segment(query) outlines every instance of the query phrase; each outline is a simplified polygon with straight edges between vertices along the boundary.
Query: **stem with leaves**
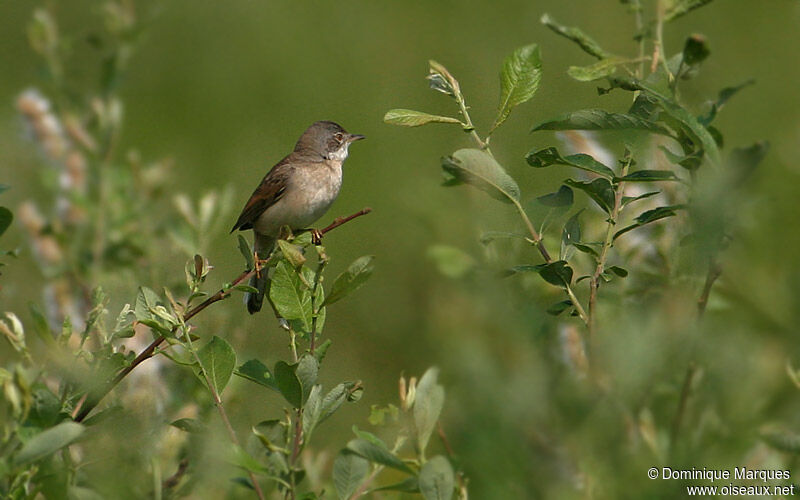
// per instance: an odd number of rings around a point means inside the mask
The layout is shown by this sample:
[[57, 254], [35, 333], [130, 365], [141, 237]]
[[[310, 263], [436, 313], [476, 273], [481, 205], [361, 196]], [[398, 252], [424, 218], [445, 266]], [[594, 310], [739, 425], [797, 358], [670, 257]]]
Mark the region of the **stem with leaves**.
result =
[[[156, 350], [167, 338], [162, 335], [158, 335], [155, 340], [134, 358], [131, 364], [122, 369], [109, 383], [87, 398], [75, 417], [76, 422], [82, 422], [108, 393], [139, 365], [156, 354]], [[234, 288], [254, 275], [257, 265], [251, 270], [245, 270], [229, 284], [219, 290], [200, 304], [183, 315], [182, 321], [186, 322], [211, 305], [230, 296]], [[320, 234], [325, 234], [354, 219], [370, 213], [372, 209], [368, 207], [348, 216], [336, 218], [331, 224], [320, 230]], [[265, 265], [271, 258], [260, 261], [259, 267]], [[173, 329], [173, 333], [176, 331], [177, 327]]]
[[[622, 201], [624, 194], [624, 181], [620, 180], [615, 184], [615, 192], [614, 205], [607, 223], [606, 233], [601, 251], [598, 258], [594, 272], [590, 279], [589, 314], [588, 328], [590, 338], [594, 337], [596, 327], [597, 303], [597, 295], [600, 284], [601, 275], [604, 271], [608, 253], [613, 245], [615, 231], [622, 205]], [[622, 169], [620, 177], [625, 177], [633, 161], [630, 155], [630, 152], [626, 152], [626, 156], [623, 160], [622, 165]]]
[[[187, 346], [199, 368], [207, 387], [208, 388], [223, 423], [228, 433], [231, 443], [239, 449], [240, 443], [232, 426], [226, 412], [218, 390], [217, 391], [216, 382], [212, 380], [198, 353], [193, 344], [189, 330], [186, 324], [182, 323], [180, 327], [183, 333]], [[264, 495], [255, 475], [251, 470], [246, 471], [259, 500], [264, 500]]]

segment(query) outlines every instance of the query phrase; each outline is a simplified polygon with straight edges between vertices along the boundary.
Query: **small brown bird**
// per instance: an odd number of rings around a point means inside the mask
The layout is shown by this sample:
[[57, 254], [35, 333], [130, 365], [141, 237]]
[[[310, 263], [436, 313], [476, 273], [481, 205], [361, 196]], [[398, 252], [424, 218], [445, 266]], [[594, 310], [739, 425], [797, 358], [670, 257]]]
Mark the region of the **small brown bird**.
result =
[[[348, 154], [350, 143], [365, 137], [357, 134], [349, 134], [339, 125], [330, 121], [318, 121], [310, 126], [301, 136], [294, 147], [294, 151], [279, 162], [267, 173], [246, 204], [231, 231], [254, 229], [254, 250], [260, 259], [265, 259], [270, 255], [283, 227], [287, 226], [293, 230], [306, 229], [326, 212], [338, 195], [342, 181], [342, 165]], [[257, 289], [258, 293], [247, 293], [244, 298], [250, 314], [260, 311], [270, 278], [264, 271], [251, 278], [250, 285]]]

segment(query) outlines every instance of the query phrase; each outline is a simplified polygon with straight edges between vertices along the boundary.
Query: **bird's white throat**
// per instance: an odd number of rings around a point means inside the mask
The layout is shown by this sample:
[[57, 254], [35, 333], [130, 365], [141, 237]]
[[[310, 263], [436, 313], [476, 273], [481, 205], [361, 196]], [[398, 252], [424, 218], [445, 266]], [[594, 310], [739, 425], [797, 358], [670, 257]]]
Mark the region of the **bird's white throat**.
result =
[[328, 159], [331, 160], [343, 162], [347, 158], [350, 142], [345, 142], [339, 149], [333, 152], [328, 153]]

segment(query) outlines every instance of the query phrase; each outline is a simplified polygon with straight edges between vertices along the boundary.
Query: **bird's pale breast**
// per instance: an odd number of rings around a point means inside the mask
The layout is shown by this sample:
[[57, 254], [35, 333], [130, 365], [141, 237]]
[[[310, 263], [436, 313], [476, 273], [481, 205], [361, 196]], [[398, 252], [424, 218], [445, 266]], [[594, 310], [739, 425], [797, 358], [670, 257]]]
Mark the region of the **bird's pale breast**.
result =
[[329, 208], [338, 195], [342, 181], [342, 173], [341, 162], [331, 161], [325, 161], [320, 163], [308, 164], [296, 168], [287, 185], [286, 191], [280, 200], [266, 210], [257, 220], [255, 224], [255, 230], [259, 233], [269, 235], [277, 235], [282, 227], [287, 225], [293, 229], [305, 229], [318, 220]]

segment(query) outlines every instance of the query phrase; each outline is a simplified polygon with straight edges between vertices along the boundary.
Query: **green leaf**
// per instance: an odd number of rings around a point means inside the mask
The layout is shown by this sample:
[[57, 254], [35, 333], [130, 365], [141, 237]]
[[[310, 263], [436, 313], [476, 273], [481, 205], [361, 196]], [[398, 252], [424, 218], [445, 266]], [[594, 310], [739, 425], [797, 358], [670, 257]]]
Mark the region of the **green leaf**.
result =
[[614, 74], [619, 66], [628, 62], [626, 59], [615, 57], [603, 59], [593, 64], [586, 66], [570, 66], [567, 71], [568, 75], [577, 81], [586, 82], [593, 81], [608, 77]]
[[565, 287], [571, 283], [573, 275], [573, 270], [564, 260], [561, 260], [537, 266], [537, 270], [542, 278], [549, 283], [558, 286]]
[[442, 456], [435, 456], [426, 462], [420, 470], [419, 477], [419, 488], [421, 493], [425, 500], [450, 500], [453, 496], [455, 484], [454, 472], [448, 460]]
[[760, 438], [766, 443], [777, 450], [794, 454], [800, 454], [800, 435], [794, 432], [789, 432], [775, 429], [761, 432]]
[[248, 293], [259, 293], [258, 289], [249, 285], [240, 284], [235, 286], [234, 285], [233, 289], [243, 292]]
[[319, 416], [319, 424], [331, 416], [345, 402], [349, 400], [354, 391], [360, 390], [360, 384], [353, 382], [345, 382], [337, 385], [322, 398], [320, 415]]
[[394, 491], [412, 493], [419, 493], [419, 487], [418, 478], [414, 476], [415, 477], [410, 477], [397, 483], [387, 485], [372, 489], [371, 492], [384, 491]]
[[344, 500], [349, 500], [367, 476], [369, 472], [370, 468], [369, 462], [364, 458], [349, 450], [345, 449], [340, 451], [335, 460], [333, 466], [333, 481], [339, 499]]
[[450, 278], [457, 279], [466, 275], [476, 268], [477, 264], [474, 258], [459, 248], [448, 245], [436, 244], [429, 247], [426, 253], [427, 257], [433, 261], [441, 274]]
[[[237, 235], [238, 241], [238, 247], [240, 252], [245, 259], [246, 264], [248, 269], [254, 269], [254, 253], [252, 249], [246, 239], [241, 234]], [[259, 256], [259, 258], [263, 259], [269, 256]]]
[[674, 172], [667, 170], [638, 170], [640, 171], [633, 172], [623, 177], [614, 178], [616, 182], [652, 182], [663, 181], [678, 180]]
[[73, 422], [63, 422], [36, 435], [24, 444], [14, 460], [17, 465], [26, 465], [44, 458], [72, 443], [80, 437], [86, 429], [83, 425]]
[[734, 185], [740, 185], [749, 178], [752, 173], [764, 159], [769, 150], [769, 142], [761, 141], [745, 148], [734, 148], [729, 156], [727, 164], [730, 175]]
[[270, 284], [269, 295], [279, 314], [286, 320], [299, 320], [304, 330], [310, 329], [312, 319], [311, 300], [311, 294], [309, 288], [289, 262], [282, 260], [277, 264]]
[[274, 368], [274, 374], [277, 386], [280, 392], [289, 403], [295, 408], [300, 408], [302, 404], [303, 389], [300, 381], [296, 373], [297, 365], [290, 365], [283, 361], [278, 361]]
[[134, 315], [138, 321], [142, 322], [155, 319], [155, 316], [153, 312], [157, 306], [162, 305], [160, 297], [151, 289], [147, 287], [141, 286], [136, 299], [134, 307]]
[[234, 370], [236, 362], [236, 356], [234, 350], [227, 341], [222, 338], [217, 336], [213, 336], [210, 341], [206, 344], [198, 351], [197, 356], [214, 389], [218, 395], [221, 395], [227, 384]]
[[338, 276], [334, 282], [330, 292], [325, 299], [322, 305], [327, 306], [340, 300], [363, 285], [371, 275], [374, 269], [372, 262], [375, 256], [362, 256], [351, 263], [347, 270]]
[[563, 229], [562, 234], [562, 246], [565, 247], [579, 243], [581, 238], [581, 230], [579, 221], [579, 217], [583, 210], [580, 210], [571, 217], [568, 220]]
[[392, 109], [386, 113], [383, 119], [385, 123], [395, 125], [410, 127], [415, 127], [431, 123], [450, 123], [465, 126], [461, 121], [455, 118], [430, 114], [413, 110], [403, 109]]
[[[528, 237], [526, 235], [519, 233], [515, 233], [499, 231], [488, 231], [480, 236], [480, 241], [482, 244], [487, 245], [492, 242], [496, 240], [505, 239], [519, 239], [524, 240]], [[550, 195], [546, 195], [543, 197], [552, 196], [558, 193], [554, 193]]]
[[546, 311], [549, 314], [556, 316], [571, 308], [573, 304], [572, 304], [571, 300], [563, 300], [565, 301], [558, 302], [550, 306]]
[[683, 51], [683, 63], [690, 67], [698, 65], [704, 61], [710, 54], [706, 39], [702, 35], [694, 34], [686, 39]]
[[485, 192], [495, 199], [508, 203], [519, 200], [520, 192], [518, 185], [505, 171], [501, 165], [489, 154], [477, 149], [460, 149], [451, 156], [442, 158], [442, 166], [446, 179], [444, 185], [449, 186], [464, 184], [470, 184]]
[[170, 423], [170, 425], [188, 433], [197, 433], [201, 432], [205, 430], [204, 424], [199, 421], [195, 419], [189, 418], [182, 418], [174, 421]]
[[591, 255], [595, 257], [599, 257], [599, 255], [595, 249], [588, 245], [579, 243], [572, 243], [573, 246], [578, 250], [584, 253]]
[[563, 182], [568, 185], [579, 190], [583, 191], [603, 209], [606, 213], [610, 214], [615, 201], [615, 192], [610, 182], [604, 178], [598, 178], [590, 182], [583, 182], [572, 179], [568, 179]]
[[628, 272], [627, 270], [618, 266], [611, 266], [604, 269], [614, 274], [619, 277], [623, 278], [627, 277], [629, 273]]
[[[552, 193], [537, 197], [537, 201], [544, 206], [553, 207], [568, 207], [572, 205], [574, 201], [574, 195], [572, 189], [566, 186], [562, 185], [557, 192]], [[483, 243], [483, 236], [481, 240]]]
[[274, 390], [279, 391], [274, 377], [267, 366], [257, 359], [251, 359], [240, 366], [234, 373], [238, 376], [252, 381], [263, 386]]
[[664, 19], [667, 21], [672, 21], [688, 13], [693, 10], [701, 7], [711, 2], [713, 0], [666, 0], [665, 5], [665, 10]]
[[436, 368], [430, 368], [424, 373], [417, 386], [415, 399], [413, 405], [413, 413], [416, 433], [417, 445], [423, 454], [431, 435], [436, 425], [444, 404], [445, 395], [445, 391], [443, 386], [437, 382], [439, 370]]
[[574, 27], [567, 27], [559, 24], [545, 12], [540, 19], [541, 23], [549, 28], [556, 33], [578, 44], [583, 51], [599, 59], [606, 59], [612, 56], [611, 54], [602, 49], [598, 43], [579, 29]]
[[635, 219], [635, 223], [620, 230], [615, 233], [612, 241], [632, 230], [647, 224], [654, 222], [658, 220], [676, 215], [676, 210], [685, 208], [685, 205], [673, 205], [671, 206], [664, 206], [649, 210], [641, 214]]
[[501, 86], [501, 96], [496, 119], [489, 132], [490, 134], [505, 121], [514, 107], [531, 99], [538, 89], [541, 79], [541, 57], [538, 45], [532, 44], [517, 49], [505, 59], [500, 76]]
[[660, 191], [652, 191], [654, 192], [649, 192], [636, 196], [632, 197], [628, 196], [623, 196], [621, 203], [621, 207], [623, 208], [629, 204], [639, 200], [645, 199], [659, 194], [662, 192]]
[[319, 422], [321, 411], [322, 395], [321, 397], [322, 386], [318, 384], [312, 387], [303, 409], [302, 416], [302, 431], [305, 441], [308, 441]]
[[296, 376], [301, 385], [302, 397], [302, 402], [305, 403], [317, 381], [319, 368], [319, 364], [317, 360], [313, 355], [306, 353], [300, 357], [295, 369]]
[[610, 168], [596, 160], [591, 156], [587, 154], [574, 154], [563, 157], [555, 147], [548, 147], [546, 148], [529, 152], [526, 156], [526, 161], [532, 166], [538, 168], [546, 167], [557, 164], [570, 166], [606, 177], [610, 179], [614, 177], [614, 172]]
[[751, 79], [736, 86], [723, 88], [719, 93], [716, 101], [712, 102], [709, 111], [706, 115], [699, 117], [700, 123], [707, 126], [713, 121], [717, 114], [733, 96], [746, 87], [755, 83], [755, 80]]
[[[360, 456], [372, 462], [390, 467], [408, 473], [412, 473], [412, 470], [398, 457], [387, 448], [384, 443], [376, 438], [371, 440], [360, 437], [348, 442], [347, 449]], [[363, 432], [360, 434], [369, 434]]]
[[671, 136], [670, 131], [661, 125], [638, 116], [630, 114], [612, 113], [599, 109], [587, 109], [564, 114], [535, 126], [531, 131], [548, 130], [641, 130], [664, 135]]
[[293, 268], [298, 269], [306, 262], [306, 258], [297, 246], [284, 240], [278, 240], [278, 245], [283, 256], [289, 262]]
[[6, 231], [11, 224], [13, 220], [13, 215], [11, 211], [5, 207], [0, 206], [0, 237]]

